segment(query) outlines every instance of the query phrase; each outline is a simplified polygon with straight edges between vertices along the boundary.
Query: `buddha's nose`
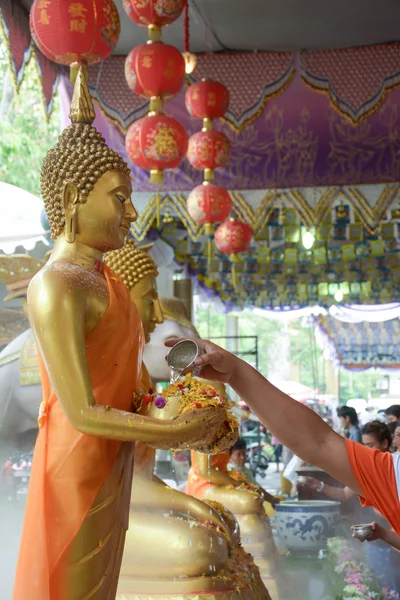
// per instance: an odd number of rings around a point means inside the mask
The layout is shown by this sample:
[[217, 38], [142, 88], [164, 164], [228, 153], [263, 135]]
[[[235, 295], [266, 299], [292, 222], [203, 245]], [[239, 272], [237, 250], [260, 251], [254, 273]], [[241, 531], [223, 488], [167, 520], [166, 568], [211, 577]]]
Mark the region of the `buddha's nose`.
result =
[[164, 317], [159, 299], [158, 298], [155, 302], [154, 311], [154, 322], [158, 324], [162, 324], [164, 321]]
[[129, 218], [130, 222], [134, 222], [137, 220], [138, 216], [138, 214], [131, 200], [125, 205], [126, 207], [126, 217]]

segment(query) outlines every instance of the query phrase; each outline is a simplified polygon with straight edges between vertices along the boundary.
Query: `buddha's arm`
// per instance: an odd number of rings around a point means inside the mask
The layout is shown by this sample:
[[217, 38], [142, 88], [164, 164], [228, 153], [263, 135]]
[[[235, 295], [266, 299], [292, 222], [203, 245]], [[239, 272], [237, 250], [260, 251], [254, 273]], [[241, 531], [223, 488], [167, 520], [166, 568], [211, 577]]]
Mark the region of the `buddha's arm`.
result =
[[172, 511], [192, 516], [196, 520], [203, 524], [210, 522], [216, 527], [218, 527], [230, 537], [231, 533], [229, 527], [223, 520], [215, 509], [203, 502], [193, 497], [180, 492], [168, 487], [164, 482], [137, 478], [135, 484], [140, 490], [140, 494], [137, 493], [132, 496], [132, 505], [137, 507], [145, 505], [147, 509], [155, 508], [162, 508], [163, 513]]
[[198, 430], [202, 424], [196, 421], [196, 417], [171, 421], [154, 420], [143, 416], [98, 405], [95, 401], [86, 353], [85, 333], [85, 318], [87, 307], [87, 293], [62, 274], [44, 270], [32, 281], [28, 293], [29, 313], [40, 351], [57, 397], [70, 423], [78, 430], [86, 434], [123, 441], [141, 441], [162, 448], [169, 448], [172, 442], [184, 442], [189, 439], [200, 440]]
[[205, 478], [211, 483], [217, 486], [231, 486], [238, 487], [240, 484], [240, 482], [233, 479], [228, 474], [213, 468], [209, 468], [209, 459], [207, 455], [196, 452], [196, 458], [198, 469], [200, 475]]

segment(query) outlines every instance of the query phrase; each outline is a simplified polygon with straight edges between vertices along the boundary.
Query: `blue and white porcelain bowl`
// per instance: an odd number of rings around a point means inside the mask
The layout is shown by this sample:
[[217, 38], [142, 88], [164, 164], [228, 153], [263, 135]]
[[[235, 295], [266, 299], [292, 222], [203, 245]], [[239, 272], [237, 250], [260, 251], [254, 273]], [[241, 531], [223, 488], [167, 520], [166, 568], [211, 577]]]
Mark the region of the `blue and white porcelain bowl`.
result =
[[332, 501], [313, 501], [284, 501], [277, 505], [275, 509], [275, 517], [277, 532], [281, 542], [285, 545], [286, 549], [291, 552], [300, 552], [317, 553], [326, 546], [327, 539], [335, 534], [335, 527], [339, 518], [340, 510], [340, 503]]

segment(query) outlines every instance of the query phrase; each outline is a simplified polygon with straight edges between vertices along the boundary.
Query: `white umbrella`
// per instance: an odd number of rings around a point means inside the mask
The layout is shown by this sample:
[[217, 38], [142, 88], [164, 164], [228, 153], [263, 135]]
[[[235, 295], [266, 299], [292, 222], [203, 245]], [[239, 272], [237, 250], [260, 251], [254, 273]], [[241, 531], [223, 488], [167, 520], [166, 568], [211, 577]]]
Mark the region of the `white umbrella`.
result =
[[48, 245], [44, 236], [45, 232], [41, 223], [41, 214], [43, 207], [43, 203], [41, 199], [27, 191], [7, 183], [0, 182], [0, 250], [8, 254], [12, 254], [18, 246], [22, 246], [27, 250], [32, 250], [35, 246], [37, 242], [41, 241]]

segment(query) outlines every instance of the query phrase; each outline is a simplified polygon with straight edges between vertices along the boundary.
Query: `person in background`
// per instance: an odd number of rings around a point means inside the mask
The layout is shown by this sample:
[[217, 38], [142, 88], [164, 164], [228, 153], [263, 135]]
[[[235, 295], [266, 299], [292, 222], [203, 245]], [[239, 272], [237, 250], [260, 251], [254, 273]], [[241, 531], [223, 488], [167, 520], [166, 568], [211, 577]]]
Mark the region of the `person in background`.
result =
[[240, 471], [244, 475], [248, 482], [254, 485], [257, 485], [256, 481], [251, 470], [246, 466], [247, 452], [247, 447], [246, 440], [242, 438], [238, 438], [235, 444], [231, 447], [230, 452], [230, 459], [228, 465], [228, 471], [233, 470]]
[[[363, 445], [371, 449], [378, 450], [382, 452], [389, 452], [392, 444], [392, 437], [389, 429], [387, 425], [380, 421], [372, 421], [364, 426], [361, 433]], [[307, 485], [318, 492], [322, 492], [331, 499], [344, 502], [357, 495], [356, 493], [348, 487], [342, 488], [326, 485], [314, 478], [307, 478]], [[350, 407], [342, 407], [346, 408]]]
[[400, 422], [397, 422], [396, 426], [394, 430], [393, 438], [394, 454], [399, 455], [400, 453]]
[[385, 411], [387, 423], [398, 422], [400, 421], [400, 405], [393, 405], [389, 407], [385, 410]]
[[277, 472], [279, 472], [280, 468], [280, 463], [283, 447], [280, 441], [274, 436], [272, 436], [271, 440], [271, 444], [274, 450], [275, 461], [277, 466]]
[[393, 453], [397, 452], [397, 448], [394, 442], [394, 437], [396, 428], [398, 423], [396, 422], [389, 422], [391, 423], [387, 423], [387, 425], [392, 437], [392, 444], [390, 448], [390, 452]]
[[361, 433], [358, 422], [358, 417], [354, 407], [342, 406], [338, 408], [337, 413], [340, 419], [342, 425], [345, 431], [345, 437], [350, 440], [361, 443], [362, 439]]
[[250, 469], [245, 466], [247, 455], [247, 447], [246, 442], [243, 438], [239, 438], [230, 450], [230, 458], [227, 469], [228, 471], [238, 471], [243, 474], [246, 479], [249, 483], [258, 487], [263, 493], [263, 497], [264, 501], [269, 502], [274, 508], [279, 502], [279, 500], [267, 492], [262, 488], [259, 485], [256, 481]]

